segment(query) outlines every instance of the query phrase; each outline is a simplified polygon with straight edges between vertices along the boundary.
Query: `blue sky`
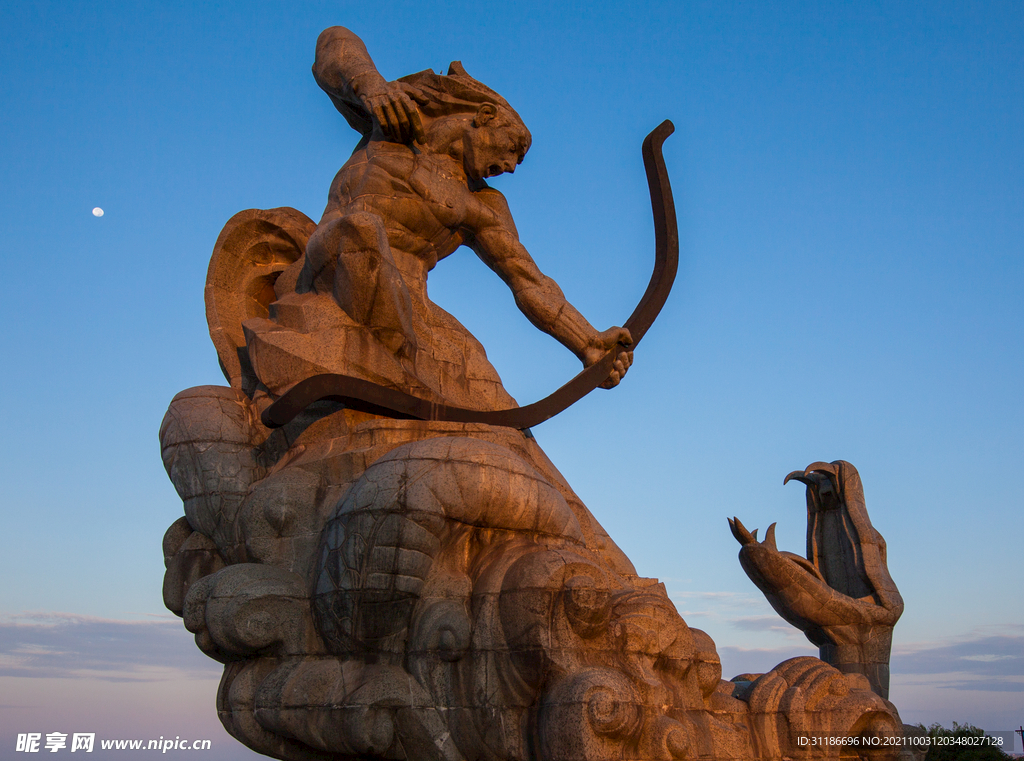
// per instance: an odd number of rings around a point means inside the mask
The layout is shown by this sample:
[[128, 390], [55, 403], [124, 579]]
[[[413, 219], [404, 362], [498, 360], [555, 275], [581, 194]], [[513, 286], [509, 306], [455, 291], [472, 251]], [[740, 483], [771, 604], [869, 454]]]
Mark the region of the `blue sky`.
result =
[[[182, 509], [160, 463], [156, 433], [169, 399], [184, 387], [223, 382], [204, 323], [203, 286], [210, 252], [223, 223], [239, 209], [292, 206], [317, 219], [331, 179], [357, 139], [309, 75], [316, 35], [327, 25], [344, 24], [362, 36], [381, 72], [390, 79], [457, 59], [516, 106], [534, 135], [533, 147], [514, 177], [499, 177], [526, 247], [591, 322], [602, 329], [626, 320], [650, 276], [654, 238], [640, 152], [642, 137], [666, 117], [677, 127], [664, 148], [679, 211], [681, 266], [675, 290], [619, 389], [596, 393], [535, 431], [540, 444], [643, 574], [663, 579], [685, 620], [716, 639], [727, 674], [762, 670], [813, 647], [774, 614], [740, 569], [726, 516], [763, 529], [777, 519], [780, 548], [803, 551], [803, 490], [782, 476], [815, 460], [847, 459], [862, 472], [871, 518], [888, 542], [891, 572], [907, 603], [894, 642], [892, 698], [908, 722], [969, 721], [991, 730], [1010, 729], [1024, 719], [1024, 637], [1020, 465], [1024, 451], [1024, 6], [1018, 3], [447, 3], [257, 3], [35, 2], [4, 7], [0, 53], [2, 256], [9, 327], [0, 335], [3, 436], [0, 453], [5, 529], [0, 536], [0, 743], [17, 733], [100, 726], [108, 737], [209, 735], [229, 751], [212, 709], [218, 669], [162, 606], [160, 538]], [[519, 315], [505, 286], [464, 249], [431, 272], [431, 295], [480, 337], [511, 392], [522, 404], [542, 397], [577, 371], [576, 359]]]

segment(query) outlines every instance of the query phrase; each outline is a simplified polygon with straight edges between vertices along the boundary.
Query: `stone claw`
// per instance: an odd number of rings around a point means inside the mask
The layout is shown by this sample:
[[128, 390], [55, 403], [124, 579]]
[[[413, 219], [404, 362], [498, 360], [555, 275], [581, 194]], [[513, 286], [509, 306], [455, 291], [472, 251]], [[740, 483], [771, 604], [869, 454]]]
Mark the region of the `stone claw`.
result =
[[828, 463], [819, 461], [811, 464], [804, 470], [805, 475], [818, 472], [822, 473], [826, 473], [834, 477], [838, 471], [838, 466], [834, 463]]
[[836, 463], [828, 463], [819, 461], [811, 464], [803, 470], [798, 470], [790, 472], [784, 479], [784, 486], [791, 480], [796, 480], [808, 486], [821, 487], [823, 479], [827, 479], [835, 486], [836, 482], [839, 477], [839, 469]]
[[809, 495], [814, 495], [815, 510], [835, 508], [835, 503], [843, 489], [842, 484], [843, 478], [841, 468], [844, 463], [840, 461], [829, 463], [819, 461], [811, 464], [802, 471], [793, 471], [784, 478], [784, 485], [791, 480], [798, 480], [807, 487]]
[[806, 475], [806, 470], [795, 470], [786, 475], [784, 479], [783, 485], [785, 485], [791, 480], [797, 480], [805, 484], [809, 484], [810, 482]]
[[777, 551], [775, 532], [776, 523], [772, 523], [767, 530], [763, 541], [759, 542], [757, 538], [758, 529], [749, 532], [738, 518], [730, 518], [728, 521], [732, 532], [734, 536], [740, 544], [745, 546], [752, 545], [763, 545]]
[[845, 671], [865, 675], [877, 695], [888, 696], [888, 663], [892, 629], [903, 610], [903, 601], [887, 570], [884, 540], [871, 524], [865, 504], [862, 484], [855, 466], [840, 459], [832, 463], [814, 462], [804, 469], [790, 472], [783, 481], [797, 480], [806, 485], [807, 519], [807, 558], [777, 550], [774, 523], [767, 529], [764, 542], [756, 543], [756, 535], [746, 531], [738, 521], [730, 521], [735, 536], [741, 541], [740, 563], [782, 618], [803, 631], [819, 648], [823, 659]]
[[728, 519], [730, 528], [734, 536], [741, 545], [748, 545], [757, 543], [756, 536], [756, 528], [753, 533], [749, 532], [739, 519], [735, 517]]

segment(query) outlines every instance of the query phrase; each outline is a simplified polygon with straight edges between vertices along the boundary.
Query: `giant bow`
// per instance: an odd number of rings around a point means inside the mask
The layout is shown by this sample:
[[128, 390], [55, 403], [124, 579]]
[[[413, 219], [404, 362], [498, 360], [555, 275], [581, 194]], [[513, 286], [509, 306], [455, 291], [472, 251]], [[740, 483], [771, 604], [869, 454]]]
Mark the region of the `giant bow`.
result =
[[[608, 351], [605, 356], [547, 397], [523, 407], [486, 411], [463, 408], [430, 401], [362, 379], [339, 374], [318, 374], [298, 383], [262, 412], [262, 423], [271, 429], [285, 425], [310, 405], [321, 400], [337, 401], [353, 408], [393, 417], [443, 421], [480, 423], [524, 429], [537, 425], [556, 415], [592, 391], [607, 379], [617, 356], [625, 347], [618, 345]], [[678, 266], [678, 236], [673, 198], [661, 148], [665, 140], [675, 130], [671, 121], [665, 120], [644, 139], [642, 150], [654, 215], [656, 256], [654, 271], [645, 293], [624, 326], [631, 334], [633, 348], [637, 345], [660, 312], [672, 287]]]

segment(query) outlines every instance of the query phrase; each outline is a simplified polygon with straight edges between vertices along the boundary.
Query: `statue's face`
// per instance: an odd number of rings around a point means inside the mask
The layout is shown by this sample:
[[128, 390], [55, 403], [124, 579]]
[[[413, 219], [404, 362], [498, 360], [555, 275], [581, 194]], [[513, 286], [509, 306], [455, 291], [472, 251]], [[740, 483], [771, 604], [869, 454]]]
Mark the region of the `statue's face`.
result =
[[478, 180], [499, 175], [506, 172], [513, 173], [517, 165], [522, 162], [529, 145], [529, 134], [521, 124], [516, 124], [510, 119], [500, 117], [490, 120], [487, 124], [469, 127], [464, 144], [464, 165], [467, 175], [473, 179]]

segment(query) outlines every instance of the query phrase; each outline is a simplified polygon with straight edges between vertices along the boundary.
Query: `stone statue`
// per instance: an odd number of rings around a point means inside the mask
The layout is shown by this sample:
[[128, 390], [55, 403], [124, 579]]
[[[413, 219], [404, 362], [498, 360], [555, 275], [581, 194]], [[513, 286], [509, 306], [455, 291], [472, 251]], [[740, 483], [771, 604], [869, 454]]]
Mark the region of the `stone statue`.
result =
[[791, 472], [784, 481], [797, 480], [806, 484], [807, 515], [807, 558], [777, 550], [772, 523], [762, 543], [735, 518], [730, 520], [730, 527], [742, 547], [739, 558], [744, 569], [782, 618], [804, 632], [820, 650], [820, 658], [844, 672], [864, 674], [874, 691], [887, 700], [889, 691], [889, 662], [893, 627], [903, 612], [903, 600], [887, 569], [885, 541], [872, 525], [867, 513], [860, 476], [854, 465], [842, 460], [831, 463], [815, 462], [802, 471]]
[[564, 297], [556, 283], [542, 274], [520, 241], [504, 196], [486, 184], [486, 178], [515, 170], [531, 145], [530, 133], [507, 101], [453, 63], [446, 77], [425, 71], [390, 84], [377, 73], [361, 41], [347, 29], [327, 29], [318, 40], [314, 77], [363, 138], [331, 185], [324, 215], [306, 244], [302, 263], [282, 278], [270, 319], [246, 323], [246, 344], [256, 377], [273, 394], [315, 373], [331, 372], [383, 383], [419, 397], [483, 410], [515, 406], [478, 342], [458, 321], [428, 300], [426, 290], [427, 272], [462, 245], [467, 245], [509, 285], [518, 306], [537, 327], [555, 337], [589, 366], [621, 343], [623, 347], [604, 385], [615, 386], [629, 367], [631, 336], [620, 327], [598, 332]]
[[[427, 71], [387, 83], [377, 72], [361, 40], [346, 29], [332, 28], [318, 40], [314, 77], [362, 139], [334, 181], [319, 225], [293, 209], [242, 211], [229, 221], [214, 247], [205, 293], [210, 332], [230, 387], [198, 387], [173, 399], [160, 431], [163, 460], [185, 509], [164, 537], [166, 607], [180, 615], [203, 651], [226, 665], [216, 705], [226, 729], [252, 749], [280, 759], [541, 760], [839, 758], [839, 746], [802, 746], [799, 738], [818, 733], [893, 739], [902, 732], [896, 709], [871, 687], [873, 671], [846, 667], [876, 656], [837, 656], [838, 669], [816, 658], [794, 658], [765, 673], [725, 681], [712, 638], [684, 623], [658, 580], [642, 578], [540, 449], [528, 429], [596, 386], [614, 387], [632, 365], [633, 350], [665, 300], [675, 271], [675, 222], [659, 145], [672, 129], [663, 125], [644, 142], [659, 252], [652, 284], [626, 326], [596, 331], [522, 248], [505, 200], [485, 179], [515, 169], [530, 146], [530, 133], [506, 101], [453, 62], [446, 76]], [[467, 245], [508, 284], [525, 316], [580, 357], [585, 370], [537, 406], [517, 407], [473, 335], [427, 297], [427, 272], [461, 245]], [[778, 594], [789, 620], [813, 620], [843, 654], [842, 621], [812, 619], [782, 591]], [[861, 596], [851, 571], [846, 585], [826, 570], [826, 582], [852, 598]], [[875, 552], [864, 583], [880, 584]], [[896, 757], [892, 747], [880, 746], [874, 757]]]

